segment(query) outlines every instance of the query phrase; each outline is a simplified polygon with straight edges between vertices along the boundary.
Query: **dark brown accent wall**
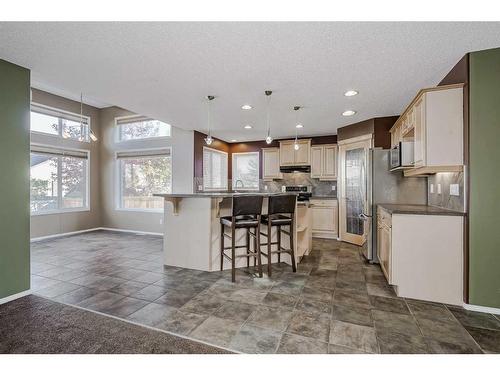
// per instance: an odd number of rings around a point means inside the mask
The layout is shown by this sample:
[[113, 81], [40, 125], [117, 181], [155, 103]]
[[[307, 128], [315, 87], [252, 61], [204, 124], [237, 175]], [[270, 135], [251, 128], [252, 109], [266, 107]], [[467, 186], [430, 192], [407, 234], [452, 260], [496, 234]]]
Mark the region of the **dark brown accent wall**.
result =
[[[268, 144], [264, 141], [254, 141], [234, 143], [229, 143], [219, 139], [214, 138], [214, 141], [211, 146], [207, 146], [204, 141], [205, 134], [194, 130], [194, 177], [203, 177], [203, 147], [208, 147], [223, 151], [228, 153], [228, 179], [232, 178], [232, 153], [255, 152], [259, 152], [260, 168], [260, 174], [259, 178], [262, 178], [263, 168], [262, 164], [263, 160], [262, 155], [262, 148], [279, 147], [279, 140], [274, 140], [271, 144]], [[327, 136], [305, 137], [300, 137], [302, 138], [311, 139], [311, 144], [314, 145], [337, 143], [337, 135], [325, 135]], [[287, 138], [282, 140], [289, 140], [295, 138]]]
[[381, 147], [385, 149], [390, 148], [391, 142], [389, 130], [400, 116], [391, 116], [387, 117], [373, 118], [339, 128], [337, 132], [338, 138], [339, 141], [356, 137], [368, 134], [373, 134], [375, 147]]
[[[439, 86], [447, 85], [451, 84], [464, 83], [463, 92], [464, 124], [464, 132], [463, 136], [464, 142], [464, 163], [468, 169], [469, 167], [469, 135], [470, 131], [469, 126], [469, 58], [469, 54], [466, 54], [449, 72], [438, 85]], [[464, 302], [469, 303], [469, 215], [467, 211], [464, 221]], [[465, 201], [466, 199], [465, 207], [470, 207], [470, 182], [468, 177], [464, 180], [466, 194]]]

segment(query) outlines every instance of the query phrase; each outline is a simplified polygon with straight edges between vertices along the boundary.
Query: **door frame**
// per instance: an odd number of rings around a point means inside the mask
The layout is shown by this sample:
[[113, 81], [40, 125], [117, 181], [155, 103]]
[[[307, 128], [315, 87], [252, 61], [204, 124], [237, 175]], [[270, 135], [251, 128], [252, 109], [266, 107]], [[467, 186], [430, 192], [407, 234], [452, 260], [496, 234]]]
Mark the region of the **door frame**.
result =
[[[362, 235], [358, 235], [347, 233], [345, 217], [346, 215], [345, 180], [344, 176], [345, 156], [346, 151], [358, 148], [364, 148], [368, 150], [373, 147], [373, 134], [368, 134], [360, 136], [338, 141], [338, 167], [338, 181], [340, 182], [338, 187], [339, 201], [339, 236], [340, 240], [361, 246], [365, 244], [369, 232], [368, 223], [364, 224], [364, 232]], [[365, 212], [368, 212], [368, 198], [366, 195], [365, 200]], [[365, 164], [368, 169], [368, 151], [365, 154]], [[368, 185], [364, 192], [368, 195]], [[368, 179], [368, 172], [366, 176]]]

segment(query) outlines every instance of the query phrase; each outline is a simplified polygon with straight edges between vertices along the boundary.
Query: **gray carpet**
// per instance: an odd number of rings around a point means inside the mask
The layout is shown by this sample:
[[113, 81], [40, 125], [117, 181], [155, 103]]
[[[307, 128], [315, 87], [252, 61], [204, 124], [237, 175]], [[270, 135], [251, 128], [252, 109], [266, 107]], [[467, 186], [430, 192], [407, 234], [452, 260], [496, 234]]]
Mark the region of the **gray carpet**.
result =
[[101, 315], [48, 300], [41, 297], [30, 295], [8, 303], [0, 305], [0, 353], [66, 353], [70, 354], [105, 353], [173, 353], [183, 353], [216, 354], [229, 353], [224, 350], [187, 339], [139, 326]]

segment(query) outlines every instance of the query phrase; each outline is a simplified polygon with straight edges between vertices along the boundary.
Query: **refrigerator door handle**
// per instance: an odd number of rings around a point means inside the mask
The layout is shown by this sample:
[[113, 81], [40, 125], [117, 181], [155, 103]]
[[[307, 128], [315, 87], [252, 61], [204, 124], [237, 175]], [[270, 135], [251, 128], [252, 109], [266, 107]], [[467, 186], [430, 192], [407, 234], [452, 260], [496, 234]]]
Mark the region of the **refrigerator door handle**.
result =
[[370, 218], [372, 217], [363, 213], [362, 213], [358, 215], [359, 219], [361, 219], [365, 221], [366, 221]]

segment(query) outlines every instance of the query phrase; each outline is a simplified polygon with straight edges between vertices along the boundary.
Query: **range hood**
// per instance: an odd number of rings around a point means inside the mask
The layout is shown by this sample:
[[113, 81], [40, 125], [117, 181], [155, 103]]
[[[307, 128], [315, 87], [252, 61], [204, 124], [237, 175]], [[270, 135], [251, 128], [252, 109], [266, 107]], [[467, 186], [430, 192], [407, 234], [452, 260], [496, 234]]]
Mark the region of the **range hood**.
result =
[[311, 169], [311, 167], [309, 166], [281, 166], [280, 168], [280, 172], [285, 173], [301, 172], [304, 173], [310, 173]]

